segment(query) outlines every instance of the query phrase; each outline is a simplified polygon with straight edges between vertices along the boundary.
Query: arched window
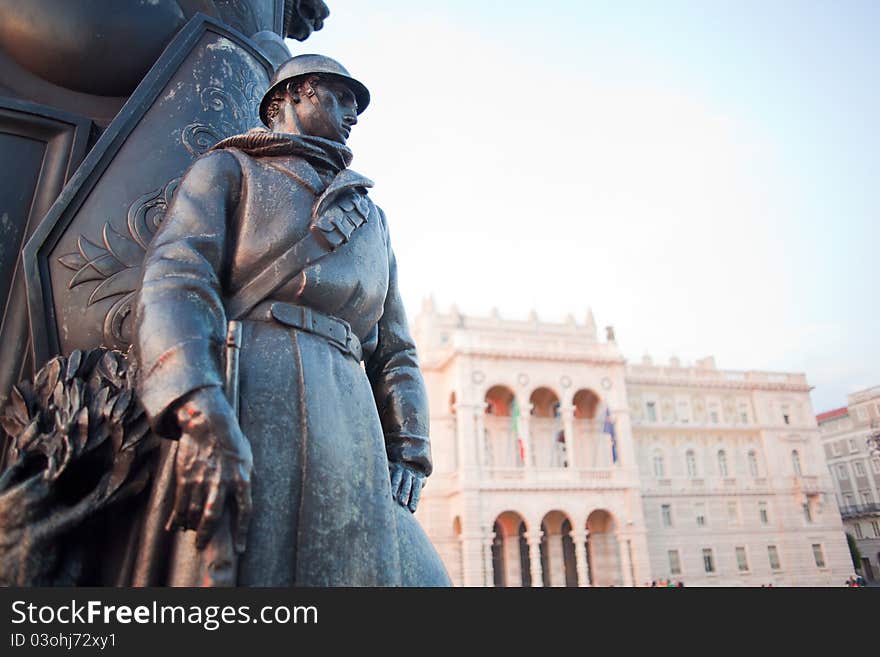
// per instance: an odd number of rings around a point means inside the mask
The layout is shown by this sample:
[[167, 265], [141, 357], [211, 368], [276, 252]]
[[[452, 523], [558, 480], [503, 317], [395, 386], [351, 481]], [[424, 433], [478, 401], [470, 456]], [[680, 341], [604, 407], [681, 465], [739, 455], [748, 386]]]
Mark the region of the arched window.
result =
[[753, 477], [759, 477], [759, 472], [757, 456], [755, 450], [748, 451], [748, 460], [750, 475]]
[[697, 477], [697, 469], [695, 455], [692, 449], [686, 452], [686, 464], [688, 477], [693, 478]]
[[793, 470], [796, 476], [801, 476], [802, 472], [800, 459], [798, 450], [793, 450], [791, 454]]
[[726, 454], [725, 450], [719, 450], [717, 457], [718, 459], [718, 465], [719, 473], [721, 477], [728, 477], [728, 466]]
[[653, 464], [654, 476], [657, 478], [663, 478], [665, 475], [665, 467], [664, 460], [662, 452], [661, 453], [659, 450], [654, 452], [653, 459]]

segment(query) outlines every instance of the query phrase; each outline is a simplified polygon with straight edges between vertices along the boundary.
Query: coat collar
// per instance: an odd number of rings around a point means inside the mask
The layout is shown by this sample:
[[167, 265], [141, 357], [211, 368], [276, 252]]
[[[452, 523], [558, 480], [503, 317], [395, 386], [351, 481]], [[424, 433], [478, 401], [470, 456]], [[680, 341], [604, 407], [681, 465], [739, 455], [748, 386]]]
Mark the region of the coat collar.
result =
[[227, 148], [236, 148], [249, 155], [259, 157], [294, 155], [302, 158], [316, 169], [336, 174], [347, 168], [353, 157], [352, 151], [343, 144], [319, 137], [270, 132], [264, 128], [256, 128], [246, 133], [226, 138], [215, 145], [211, 150], [217, 150]]

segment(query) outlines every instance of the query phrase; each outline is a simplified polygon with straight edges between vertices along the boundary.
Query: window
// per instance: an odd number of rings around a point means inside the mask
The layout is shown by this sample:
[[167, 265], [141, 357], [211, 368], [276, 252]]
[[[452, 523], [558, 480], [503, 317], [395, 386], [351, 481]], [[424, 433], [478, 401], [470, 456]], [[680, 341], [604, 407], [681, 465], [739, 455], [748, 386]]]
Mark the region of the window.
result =
[[746, 572], [749, 570], [746, 551], [745, 547], [740, 546], [735, 548], [738, 570], [741, 572]]
[[735, 525], [738, 524], [739, 520], [738, 506], [736, 501], [729, 501], [727, 505], [728, 518], [729, 524]]
[[848, 493], [847, 493], [845, 494], [844, 495], [844, 502], [845, 506], [849, 507], [854, 505], [854, 499], [852, 494]]
[[872, 465], [872, 469], [875, 474], [880, 474], [880, 457], [874, 457], [871, 461]]
[[854, 462], [854, 467], [855, 473], [857, 477], [866, 477], [866, 472], [863, 463], [859, 461]]
[[873, 530], [874, 537], [880, 537], [880, 521], [874, 520], [872, 522], [871, 520], [872, 532]]
[[755, 451], [749, 451], [748, 456], [748, 460], [750, 475], [753, 477], [759, 477], [759, 470], [758, 465], [757, 456]]
[[718, 463], [719, 473], [721, 477], [728, 477], [728, 469], [726, 453], [723, 449], [718, 452]]
[[662, 478], [665, 476], [665, 472], [664, 459], [662, 453], [658, 452], [655, 452], [653, 458], [653, 466], [654, 474], [656, 478]]
[[840, 455], [841, 451], [840, 448], [839, 441], [833, 441], [831, 444], [831, 448], [832, 454], [836, 456]]
[[672, 527], [671, 505], [667, 504], [661, 505], [661, 510], [662, 522], [664, 527]]
[[695, 456], [693, 450], [688, 450], [686, 453], [686, 465], [688, 477], [693, 478], [697, 477], [697, 472]]
[[807, 523], [812, 523], [813, 521], [811, 506], [809, 502], [807, 502], [802, 505], [805, 519]]
[[854, 532], [857, 539], [863, 539], [864, 537], [862, 529], [860, 523], [856, 522], [853, 525]]
[[769, 563], [772, 570], [777, 571], [781, 569], [777, 547], [774, 545], [769, 545], [767, 549], [768, 549], [768, 553]]
[[705, 505], [699, 502], [696, 506], [696, 523], [698, 527], [702, 527], [706, 525], [706, 516]]
[[798, 450], [793, 450], [791, 454], [793, 470], [796, 476], [801, 476], [801, 464]]
[[819, 568], [825, 568], [825, 561], [822, 546], [821, 544], [813, 544], [812, 547], [813, 554], [816, 565]]
[[647, 410], [647, 417], [650, 422], [656, 422], [656, 403], [652, 401], [648, 401], [646, 406]]
[[711, 421], [714, 425], [718, 423], [718, 413], [716, 410], [712, 410], [711, 412], [710, 410], [710, 417]]
[[856, 445], [856, 440], [852, 438], [850, 438], [848, 442], [849, 442], [849, 448], [850, 452], [857, 452], [858, 450], [857, 443]]
[[837, 468], [838, 478], [840, 480], [849, 480], [848, 474], [847, 467], [843, 464], [838, 464]]
[[868, 505], [873, 502], [871, 493], [869, 490], [861, 491], [861, 500], [863, 504]]
[[704, 569], [706, 573], [715, 573], [715, 567], [713, 553], [712, 549], [705, 548], [702, 550]]
[[857, 416], [860, 421], [863, 421], [867, 419], [867, 412], [865, 407], [859, 407], [857, 410]]
[[766, 502], [759, 502], [759, 515], [761, 523], [765, 525], [769, 523], [768, 510]]
[[681, 566], [679, 554], [678, 550], [669, 550], [668, 552], [669, 566], [670, 574], [675, 575], [681, 574]]
[[740, 419], [743, 424], [748, 424], [749, 419], [748, 418], [748, 411], [746, 405], [741, 404], [739, 409], [740, 411]]

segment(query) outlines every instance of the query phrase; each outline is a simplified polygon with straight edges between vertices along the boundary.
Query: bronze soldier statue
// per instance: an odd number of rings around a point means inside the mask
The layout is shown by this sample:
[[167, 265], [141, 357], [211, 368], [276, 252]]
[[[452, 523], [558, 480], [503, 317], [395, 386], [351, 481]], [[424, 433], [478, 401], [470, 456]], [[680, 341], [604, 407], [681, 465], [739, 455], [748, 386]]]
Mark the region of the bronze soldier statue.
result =
[[266, 127], [222, 140], [188, 169], [148, 250], [135, 309], [134, 347], [139, 367], [137, 389], [154, 432], [168, 439], [164, 471], [158, 475], [151, 501], [154, 531], [170, 510], [167, 526], [182, 528], [170, 553], [141, 547], [134, 583], [194, 585], [203, 582], [207, 547], [229, 528], [239, 557], [234, 582], [240, 585], [372, 586], [449, 585], [448, 577], [432, 545], [412, 515], [431, 467], [426, 393], [398, 288], [396, 265], [385, 214], [367, 196], [371, 181], [347, 168], [353, 155], [344, 143], [370, 99], [367, 89], [334, 60], [318, 55], [299, 55], [279, 67], [259, 108]]

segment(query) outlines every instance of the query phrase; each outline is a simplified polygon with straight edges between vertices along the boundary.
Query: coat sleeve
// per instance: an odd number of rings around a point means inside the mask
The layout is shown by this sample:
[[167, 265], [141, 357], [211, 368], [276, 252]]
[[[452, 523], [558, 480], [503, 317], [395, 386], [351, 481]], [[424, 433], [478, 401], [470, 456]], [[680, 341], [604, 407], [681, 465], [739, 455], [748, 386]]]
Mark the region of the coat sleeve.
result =
[[227, 268], [229, 245], [229, 224], [234, 219], [241, 187], [241, 168], [233, 155], [223, 150], [210, 153], [197, 160], [184, 176], [162, 223], [146, 253], [142, 283], [135, 306], [134, 344], [139, 362], [138, 391], [151, 424], [160, 435], [173, 438], [178, 429], [167, 411], [190, 392], [203, 387], [223, 385], [222, 362], [226, 331], [226, 321], [222, 295], [222, 274]]
[[397, 283], [397, 271], [396, 260], [387, 237], [387, 225], [383, 211], [377, 208], [385, 231], [389, 266], [389, 282], [382, 315], [378, 324], [378, 339], [376, 348], [366, 363], [366, 372], [371, 383], [385, 437], [386, 450], [389, 461], [404, 463], [430, 476], [432, 465], [428, 429], [429, 412], [427, 394]]

